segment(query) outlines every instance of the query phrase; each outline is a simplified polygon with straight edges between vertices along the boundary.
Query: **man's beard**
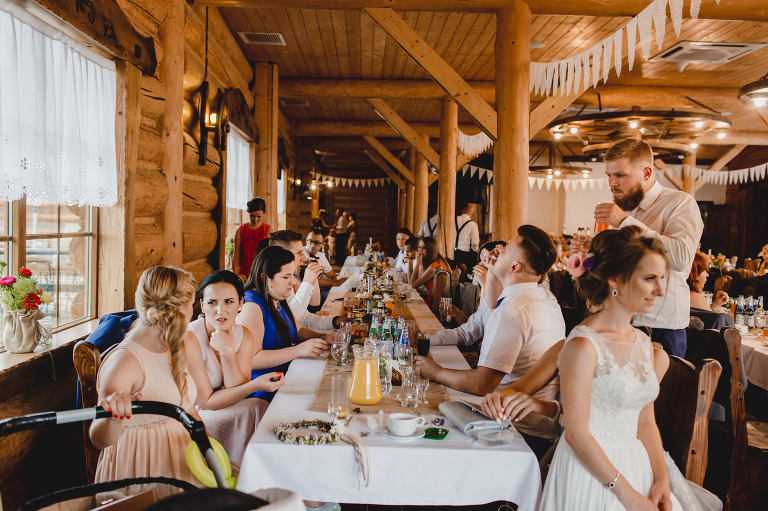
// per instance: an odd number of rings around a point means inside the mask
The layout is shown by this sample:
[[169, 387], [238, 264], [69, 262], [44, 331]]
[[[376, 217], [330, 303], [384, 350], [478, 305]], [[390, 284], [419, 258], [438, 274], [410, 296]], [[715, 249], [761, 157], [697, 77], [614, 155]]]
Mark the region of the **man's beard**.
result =
[[631, 211], [638, 207], [642, 201], [645, 195], [641, 182], [636, 187], [629, 191], [630, 192], [620, 199], [614, 195], [614, 201], [623, 211]]

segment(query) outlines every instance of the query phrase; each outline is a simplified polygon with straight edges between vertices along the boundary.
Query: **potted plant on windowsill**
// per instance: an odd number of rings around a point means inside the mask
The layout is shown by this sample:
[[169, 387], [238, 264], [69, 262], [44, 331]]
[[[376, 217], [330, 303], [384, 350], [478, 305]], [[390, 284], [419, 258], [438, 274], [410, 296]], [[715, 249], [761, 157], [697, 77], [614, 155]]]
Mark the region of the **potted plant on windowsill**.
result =
[[[0, 301], [3, 305], [3, 337], [7, 350], [12, 353], [28, 353], [34, 351], [41, 337], [41, 331], [38, 321], [46, 315], [38, 309], [42, 303], [50, 303], [52, 299], [50, 293], [44, 292], [40, 289], [30, 270], [26, 268], [20, 268], [18, 276], [7, 276], [0, 278]], [[0, 271], [6, 267], [5, 262], [0, 262]]]

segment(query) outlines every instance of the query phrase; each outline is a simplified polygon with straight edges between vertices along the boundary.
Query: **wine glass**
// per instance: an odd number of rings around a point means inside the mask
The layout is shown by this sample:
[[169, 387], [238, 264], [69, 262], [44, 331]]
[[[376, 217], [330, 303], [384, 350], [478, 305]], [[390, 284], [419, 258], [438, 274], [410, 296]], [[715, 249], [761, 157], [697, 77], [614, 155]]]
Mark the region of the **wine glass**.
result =
[[430, 380], [427, 378], [419, 378], [418, 383], [418, 387], [420, 395], [419, 402], [422, 404], [429, 404], [426, 398], [426, 392], [430, 385]]

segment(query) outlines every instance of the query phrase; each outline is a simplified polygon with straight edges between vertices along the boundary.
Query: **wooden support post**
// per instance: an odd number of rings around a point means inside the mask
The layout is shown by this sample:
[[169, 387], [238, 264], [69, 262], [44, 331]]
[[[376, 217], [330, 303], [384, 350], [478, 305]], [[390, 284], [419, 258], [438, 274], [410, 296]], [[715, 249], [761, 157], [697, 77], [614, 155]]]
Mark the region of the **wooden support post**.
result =
[[694, 171], [696, 167], [696, 152], [684, 157], [682, 171], [682, 191], [695, 197], [695, 178]]
[[528, 184], [530, 86], [529, 82], [530, 54], [530, 26], [531, 12], [529, 7], [523, 0], [512, 0], [509, 5], [500, 9], [497, 13], [495, 60], [496, 64], [496, 90], [499, 138], [494, 148], [494, 201], [491, 205], [494, 226], [493, 239], [508, 240], [515, 236], [519, 226], [526, 223]]
[[[418, 233], [419, 228], [424, 221], [428, 219], [429, 190], [428, 185], [428, 162], [420, 153], [416, 155], [416, 160], [414, 174], [414, 184], [415, 188], [414, 201], [414, 215], [413, 224], [415, 229], [413, 233]], [[426, 135], [422, 135], [425, 141], [429, 143], [429, 137]]]
[[262, 197], [266, 202], [265, 222], [277, 229], [277, 173], [278, 157], [277, 153], [279, 121], [278, 94], [278, 65], [271, 63], [255, 63], [254, 68], [254, 83], [253, 87], [254, 103], [254, 115], [259, 135], [258, 145], [256, 151], [255, 166], [252, 170], [253, 196]]
[[450, 97], [444, 97], [443, 102], [441, 125], [440, 152], [441, 157], [438, 187], [438, 224], [436, 236], [441, 254], [450, 259], [454, 258], [454, 247], [456, 232], [455, 224], [456, 220], [455, 207], [456, 183], [456, 164], [458, 133], [458, 106]]
[[[414, 221], [414, 201], [415, 187], [412, 182], [406, 182], [406, 200], [405, 227], [411, 230], [411, 232], [415, 234], [419, 227]], [[409, 152], [408, 166], [412, 171], [416, 177], [416, 158], [417, 152], [412, 146]]]
[[134, 308], [134, 296], [137, 280], [135, 245], [135, 182], [137, 171], [138, 150], [141, 115], [140, 97], [141, 93], [140, 77], [142, 72], [133, 65], [123, 61], [117, 61], [117, 108], [116, 131], [118, 200], [116, 204], [107, 208], [101, 208], [99, 213], [98, 263], [99, 267], [97, 315], [101, 315], [106, 313]]
[[319, 186], [316, 186], [314, 190], [311, 190], [311, 219], [317, 218], [319, 215]]
[[[169, 0], [168, 15], [160, 31], [160, 39], [165, 53], [160, 69], [160, 80], [165, 85], [166, 93], [165, 107], [162, 122], [162, 151], [161, 167], [168, 183], [168, 197], [163, 214], [163, 229], [167, 246], [163, 264], [181, 267], [183, 263], [182, 213], [183, 209], [183, 149], [184, 143], [183, 130], [184, 84], [184, 48], [185, 2], [181, 0]], [[208, 140], [201, 140], [200, 144], [207, 144]]]
[[405, 187], [402, 188], [398, 187], [397, 194], [397, 225], [399, 229], [405, 227], [406, 199], [406, 192]]

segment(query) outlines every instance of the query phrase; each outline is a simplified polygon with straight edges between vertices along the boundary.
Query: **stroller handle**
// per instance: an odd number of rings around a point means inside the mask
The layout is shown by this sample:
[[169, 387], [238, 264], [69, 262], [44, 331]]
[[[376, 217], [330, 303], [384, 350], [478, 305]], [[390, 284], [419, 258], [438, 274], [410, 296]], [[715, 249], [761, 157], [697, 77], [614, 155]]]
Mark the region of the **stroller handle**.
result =
[[[196, 443], [211, 467], [219, 486], [226, 488], [226, 480], [214, 454], [208, 437], [203, 422], [195, 419], [180, 407], [169, 403], [149, 401], [134, 401], [131, 406], [132, 414], [147, 414], [167, 416], [179, 421], [189, 433], [192, 440]], [[107, 411], [100, 406], [95, 407], [58, 412], [51, 411], [11, 418], [0, 421], [0, 437], [21, 431], [56, 425], [102, 418], [112, 418], [113, 414]]]

